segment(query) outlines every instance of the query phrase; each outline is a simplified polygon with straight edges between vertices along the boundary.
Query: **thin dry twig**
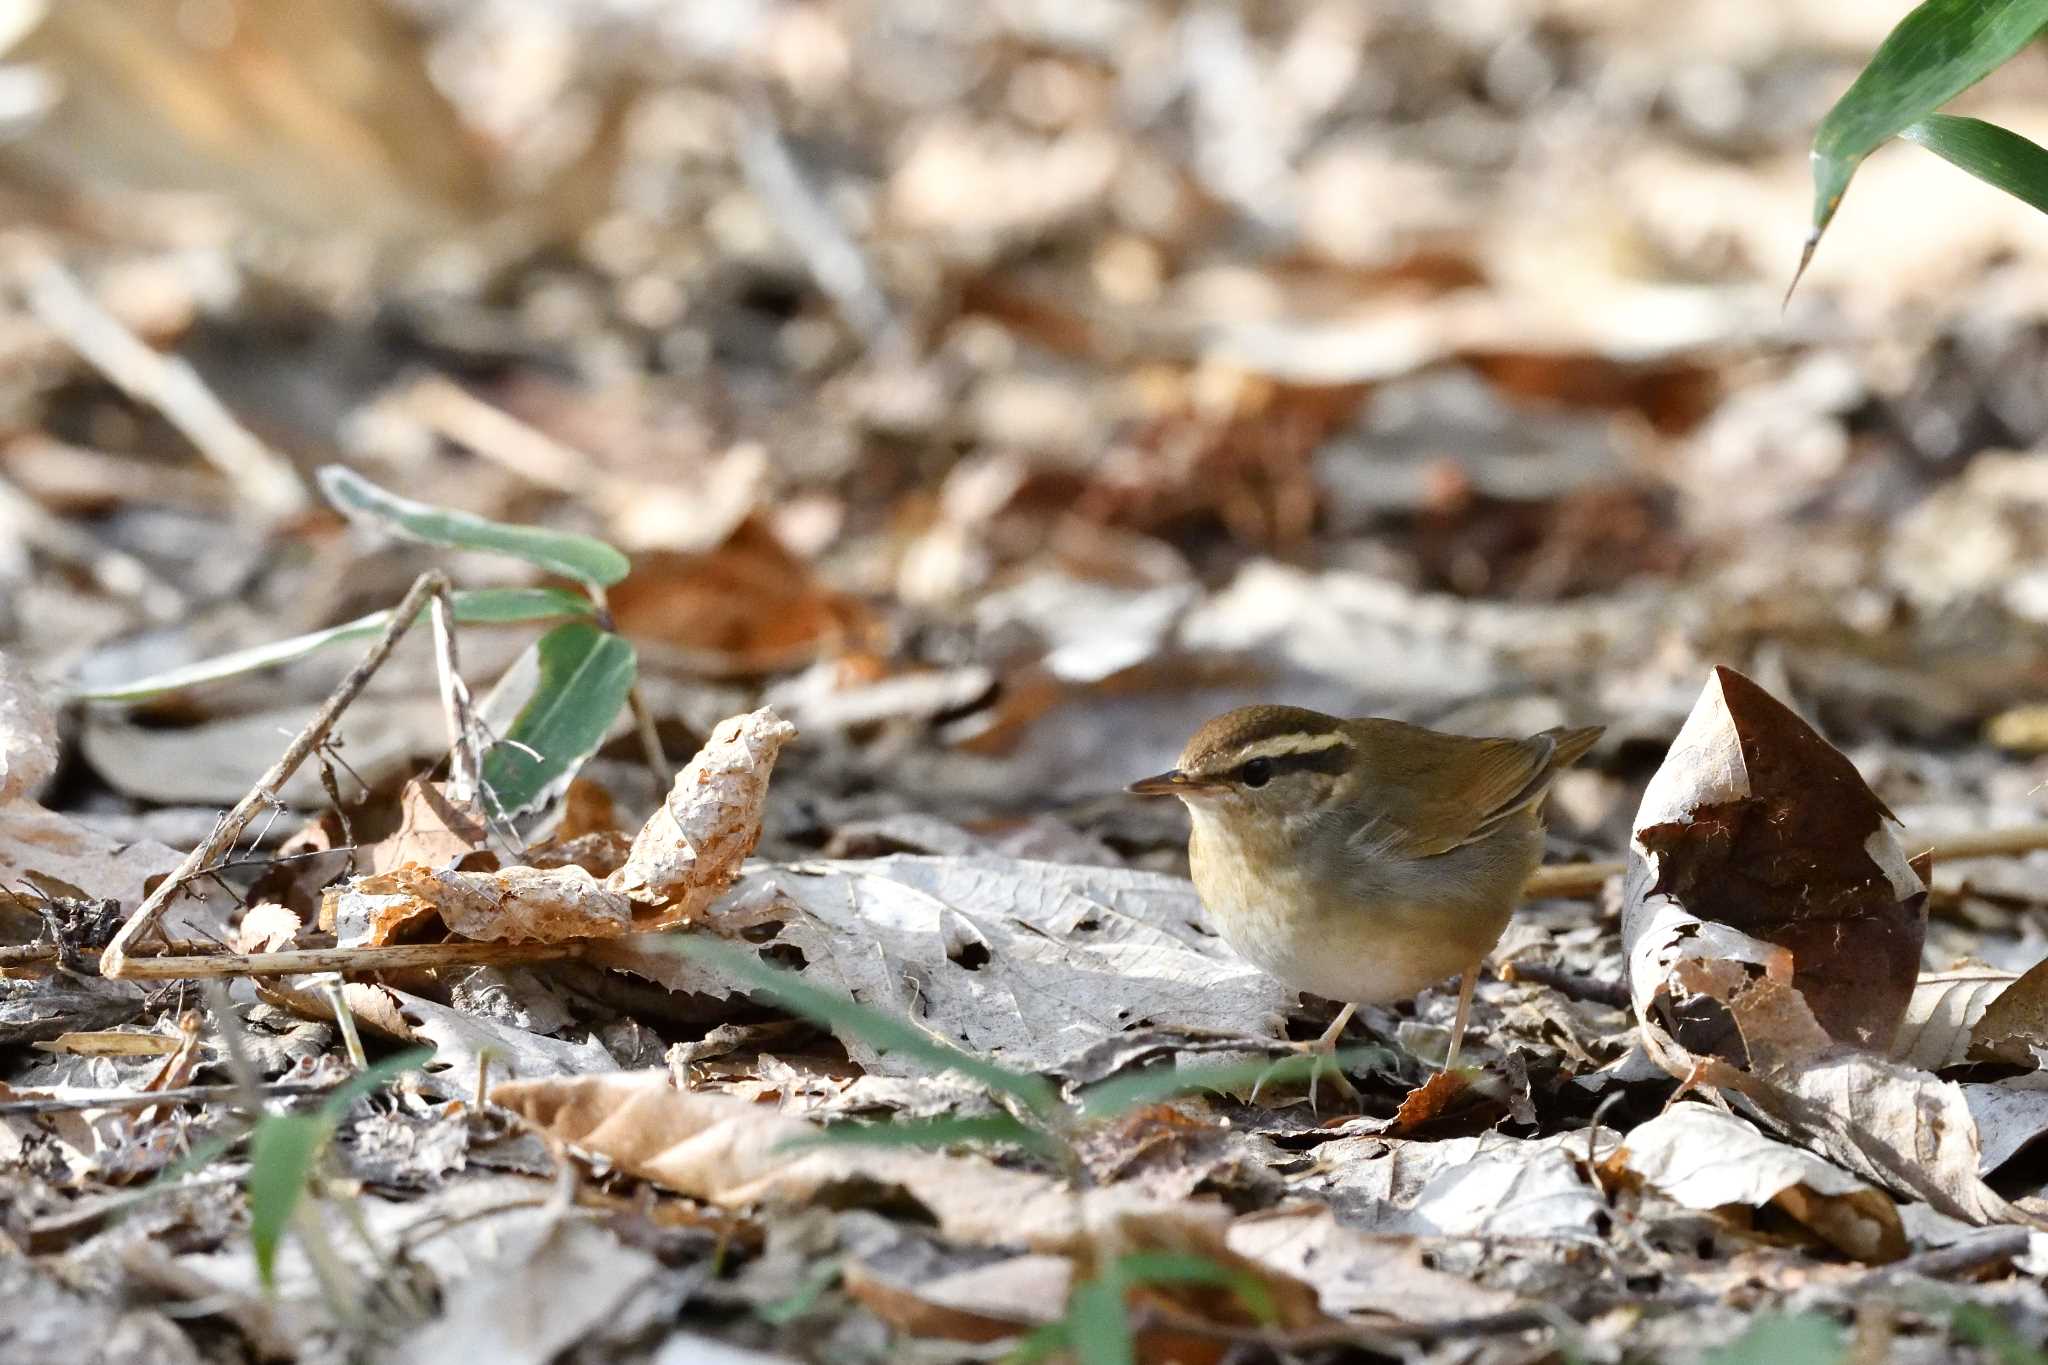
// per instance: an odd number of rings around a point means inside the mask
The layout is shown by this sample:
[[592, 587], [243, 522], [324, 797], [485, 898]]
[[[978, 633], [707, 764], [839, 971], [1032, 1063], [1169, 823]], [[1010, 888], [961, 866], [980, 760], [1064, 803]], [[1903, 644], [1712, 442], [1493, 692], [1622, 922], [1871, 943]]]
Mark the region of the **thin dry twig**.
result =
[[289, 463], [250, 433], [227, 409], [185, 360], [156, 351], [121, 323], [63, 266], [42, 252], [27, 252], [15, 263], [27, 303], [36, 316], [108, 380], [131, 397], [159, 411], [209, 461], [233, 481], [237, 494], [271, 520], [282, 520], [304, 511], [311, 501], [306, 486]]
[[1537, 962], [1510, 962], [1502, 965], [1500, 972], [1501, 979], [1510, 982], [1524, 982], [1548, 986], [1573, 999], [1589, 1001], [1616, 1008], [1627, 1008], [1630, 1003], [1629, 989], [1624, 983], [1604, 980], [1574, 972], [1549, 964]]
[[558, 942], [508, 943], [453, 941], [444, 943], [291, 950], [252, 954], [227, 952], [189, 956], [138, 956], [125, 960], [123, 979], [164, 979], [294, 975], [321, 972], [366, 972], [482, 965], [501, 966], [578, 958], [584, 954], [587, 940], [566, 940]]
[[[61, 1096], [0, 1101], [0, 1115], [27, 1115], [101, 1109], [137, 1109], [163, 1104], [241, 1103], [249, 1093], [237, 1083], [192, 1086], [145, 1092], [97, 1091]], [[321, 1095], [333, 1090], [338, 1082], [284, 1082], [258, 1087], [254, 1093], [260, 1099]]]
[[450, 736], [450, 775], [448, 796], [456, 805], [465, 805], [475, 799], [479, 789], [481, 766], [475, 738], [475, 726], [468, 689], [460, 676], [450, 597], [446, 587], [436, 591], [431, 601], [431, 620], [436, 651], [440, 696]]
[[[1972, 858], [2019, 856], [2048, 849], [2048, 824], [2034, 824], [1935, 839], [1904, 837], [1899, 841], [1906, 849], [1931, 853], [1936, 864]], [[1583, 899], [1597, 896], [1608, 879], [1626, 872], [1626, 864], [1619, 861], [1598, 861], [1540, 867], [1524, 885], [1523, 899]]]
[[137, 962], [128, 955], [141, 936], [156, 925], [173, 899], [196, 877], [228, 851], [260, 809], [276, 807], [280, 788], [325, 738], [329, 731], [387, 658], [432, 594], [447, 589], [447, 577], [437, 570], [422, 574], [405, 595], [383, 633], [325, 702], [318, 713], [244, 798], [221, 819], [208, 839], [194, 849], [144, 900], [101, 955], [102, 975], [119, 979], [130, 975]]

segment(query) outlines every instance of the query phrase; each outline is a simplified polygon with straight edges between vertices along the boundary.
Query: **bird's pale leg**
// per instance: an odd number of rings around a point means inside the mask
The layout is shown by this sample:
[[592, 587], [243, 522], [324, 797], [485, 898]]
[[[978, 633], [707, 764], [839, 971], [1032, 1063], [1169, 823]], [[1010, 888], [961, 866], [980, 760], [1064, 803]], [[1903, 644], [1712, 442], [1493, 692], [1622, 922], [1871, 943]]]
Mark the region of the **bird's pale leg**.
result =
[[[1316, 1098], [1319, 1079], [1326, 1063], [1334, 1053], [1339, 1038], [1357, 1010], [1356, 1004], [1346, 1004], [1324, 1034], [1312, 1041], [1288, 1043], [1288, 1047], [1316, 1058], [1310, 1077], [1310, 1100], [1312, 1112], [1316, 1112]], [[1333, 1072], [1341, 1093], [1354, 1096], [1356, 1092], [1338, 1069]], [[1255, 1103], [1266, 1078], [1262, 1076], [1254, 1085], [1250, 1099]]]
[[1333, 1060], [1338, 1040], [1357, 1010], [1356, 1003], [1348, 1003], [1321, 1037], [1306, 1049], [1316, 1058], [1311, 1070], [1309, 1095], [1312, 1113], [1319, 1113], [1317, 1106], [1317, 1086], [1325, 1064], [1329, 1062], [1340, 1094], [1355, 1098], [1357, 1092], [1350, 1084]]
[[1477, 979], [1482, 964], [1476, 962], [1462, 974], [1454, 1021], [1443, 1071], [1447, 1072], [1456, 1067], [1465, 1033]]

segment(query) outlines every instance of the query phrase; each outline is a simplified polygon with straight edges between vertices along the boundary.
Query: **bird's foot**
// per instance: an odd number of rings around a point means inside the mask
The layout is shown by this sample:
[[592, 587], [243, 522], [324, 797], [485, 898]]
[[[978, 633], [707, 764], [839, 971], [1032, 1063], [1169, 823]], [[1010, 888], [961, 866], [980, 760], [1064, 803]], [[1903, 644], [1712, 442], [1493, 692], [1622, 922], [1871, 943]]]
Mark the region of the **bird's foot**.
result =
[[[1351, 1084], [1335, 1061], [1336, 1039], [1333, 1032], [1315, 1040], [1285, 1041], [1279, 1044], [1291, 1051], [1313, 1058], [1309, 1074], [1309, 1100], [1312, 1113], [1319, 1116], [1318, 1088], [1321, 1077], [1327, 1071], [1339, 1096], [1347, 1100], [1358, 1100], [1358, 1092]], [[1250, 1101], [1256, 1105], [1261, 1088], [1277, 1070], [1287, 1065], [1287, 1058], [1272, 1065], [1253, 1085]]]

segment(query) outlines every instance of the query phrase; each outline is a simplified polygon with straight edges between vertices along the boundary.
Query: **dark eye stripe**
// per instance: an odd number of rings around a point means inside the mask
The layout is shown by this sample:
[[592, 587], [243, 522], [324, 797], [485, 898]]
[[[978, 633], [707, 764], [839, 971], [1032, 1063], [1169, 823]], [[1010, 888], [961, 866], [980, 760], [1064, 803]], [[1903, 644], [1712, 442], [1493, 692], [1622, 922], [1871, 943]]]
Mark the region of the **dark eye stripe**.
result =
[[[1337, 776], [1345, 771], [1349, 754], [1349, 745], [1335, 745], [1312, 752], [1254, 758], [1235, 771], [1242, 781], [1247, 770], [1254, 763], [1265, 765], [1267, 780], [1292, 773], [1312, 771]], [[1256, 782], [1250, 785], [1264, 785]]]

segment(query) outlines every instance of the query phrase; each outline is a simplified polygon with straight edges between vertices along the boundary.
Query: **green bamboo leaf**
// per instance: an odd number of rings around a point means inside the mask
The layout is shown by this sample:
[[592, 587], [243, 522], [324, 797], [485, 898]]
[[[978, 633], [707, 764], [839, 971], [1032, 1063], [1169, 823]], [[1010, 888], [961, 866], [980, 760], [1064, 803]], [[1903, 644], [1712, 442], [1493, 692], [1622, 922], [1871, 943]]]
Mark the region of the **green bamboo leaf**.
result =
[[1979, 179], [2019, 199], [2042, 212], [2048, 212], [2048, 149], [2017, 133], [1979, 119], [1938, 114], [1928, 116], [1902, 130], [1899, 136], [1940, 156]]
[[825, 1146], [865, 1146], [941, 1148], [963, 1143], [1000, 1143], [1019, 1146], [1051, 1159], [1061, 1154], [1057, 1144], [1047, 1135], [1004, 1113], [978, 1116], [871, 1122], [848, 1122], [828, 1125], [814, 1134], [781, 1145], [786, 1151]]
[[247, 1182], [251, 1235], [260, 1278], [266, 1289], [274, 1288], [275, 1257], [284, 1233], [303, 1194], [315, 1160], [334, 1128], [325, 1118], [309, 1115], [268, 1115], [256, 1125], [251, 1142], [251, 1167]]
[[629, 641], [588, 621], [570, 621], [554, 628], [535, 643], [539, 682], [510, 727], [484, 758], [482, 777], [497, 811], [509, 817], [540, 804], [598, 748], [627, 698], [635, 676], [636, 654]]
[[594, 538], [537, 527], [496, 522], [471, 514], [402, 498], [341, 465], [326, 465], [316, 475], [325, 498], [346, 514], [366, 516], [396, 535], [429, 544], [505, 554], [598, 587], [610, 586], [626, 576], [631, 564], [619, 550]]
[[1816, 132], [1811, 156], [1815, 195], [1812, 225], [1798, 270], [1802, 274], [1823, 232], [1831, 221], [1858, 166], [1877, 147], [1935, 111], [2018, 52], [2048, 24], [2048, 0], [1925, 0], [1894, 27], [1859, 76], [1823, 119]]
[[839, 1033], [855, 1036], [880, 1052], [895, 1052], [917, 1059], [936, 1069], [955, 1071], [975, 1079], [992, 1090], [1012, 1096], [1040, 1119], [1050, 1119], [1062, 1106], [1051, 1084], [1039, 1075], [1014, 1071], [947, 1044], [900, 1019], [803, 981], [793, 973], [769, 966], [743, 947], [696, 935], [669, 935], [660, 947], [687, 957], [759, 991], [783, 1007]]
[[[1319, 1060], [1312, 1055], [1298, 1055], [1275, 1061], [1262, 1059], [1247, 1062], [1182, 1069], [1158, 1067], [1105, 1081], [1087, 1089], [1081, 1096], [1080, 1115], [1083, 1120], [1100, 1120], [1187, 1093], [1231, 1091], [1263, 1081], [1268, 1085], [1287, 1085], [1308, 1081]], [[1334, 1064], [1344, 1070], [1384, 1063], [1392, 1058], [1384, 1048], [1366, 1046], [1339, 1050], [1320, 1061], [1323, 1068]]]
[[[70, 689], [68, 699], [92, 701], [137, 701], [290, 662], [335, 645], [375, 638], [389, 626], [391, 611], [374, 613], [327, 629], [239, 651], [118, 685]], [[594, 614], [595, 608], [586, 597], [556, 589], [506, 588], [452, 593], [453, 615], [458, 624], [501, 624], [533, 622]]]

